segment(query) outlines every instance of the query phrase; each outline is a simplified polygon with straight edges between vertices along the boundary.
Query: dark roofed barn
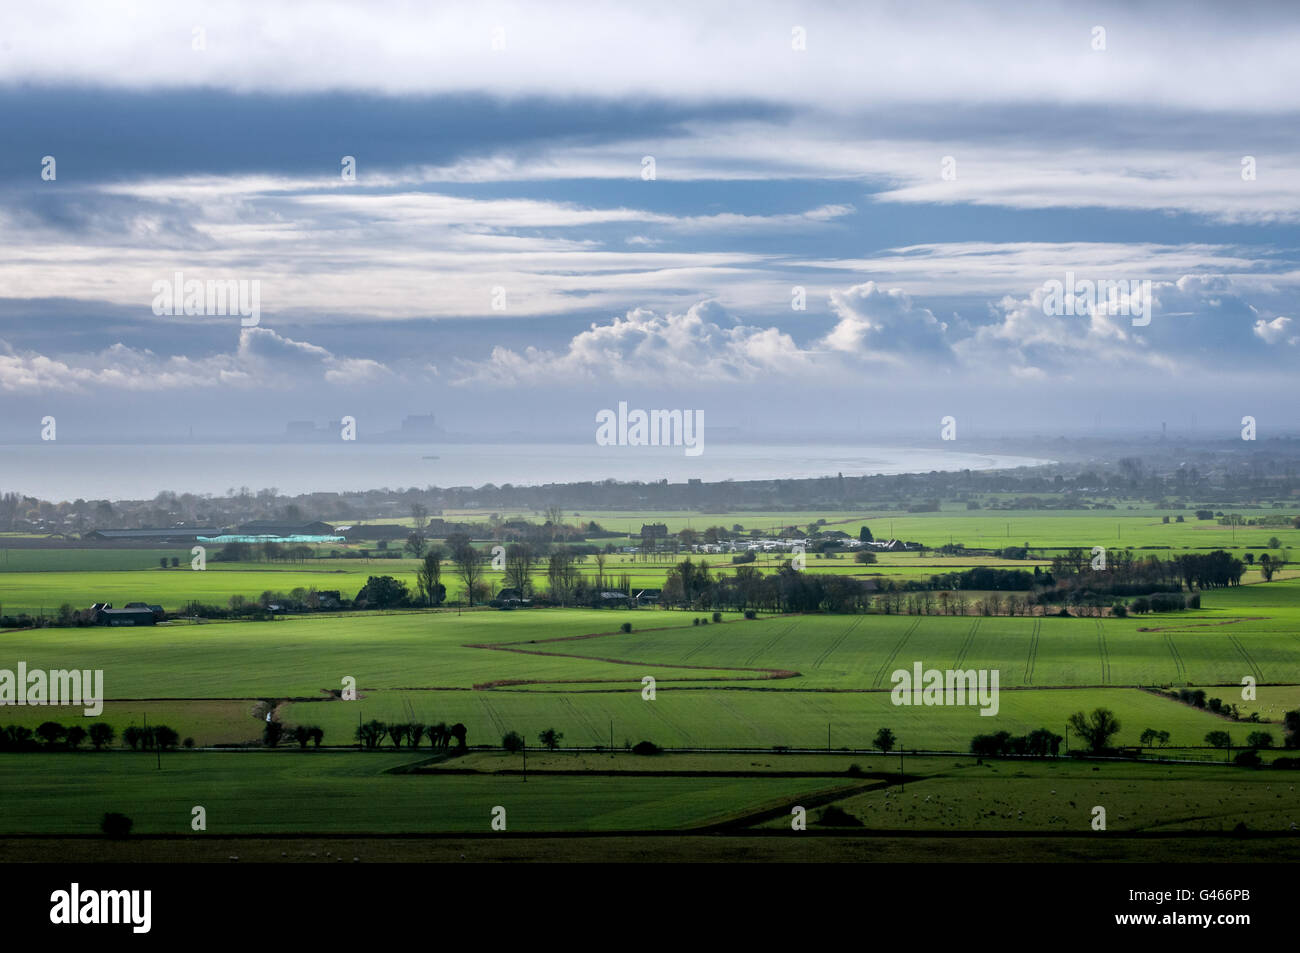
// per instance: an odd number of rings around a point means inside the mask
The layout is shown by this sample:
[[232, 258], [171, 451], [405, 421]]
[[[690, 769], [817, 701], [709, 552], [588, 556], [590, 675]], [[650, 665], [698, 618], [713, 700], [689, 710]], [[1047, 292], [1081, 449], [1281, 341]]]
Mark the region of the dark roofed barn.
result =
[[256, 520], [236, 526], [237, 534], [253, 536], [335, 536], [334, 526], [321, 521], [305, 523], [292, 523], [270, 520]]
[[193, 543], [198, 536], [209, 537], [219, 535], [221, 530], [215, 527], [172, 527], [166, 528], [125, 529], [117, 530], [108, 529], [91, 531], [82, 535], [82, 540], [148, 543]]
[[139, 609], [126, 608], [114, 609], [99, 609], [96, 615], [97, 624], [109, 626], [125, 626], [154, 625], [156, 621], [154, 613], [149, 608]]

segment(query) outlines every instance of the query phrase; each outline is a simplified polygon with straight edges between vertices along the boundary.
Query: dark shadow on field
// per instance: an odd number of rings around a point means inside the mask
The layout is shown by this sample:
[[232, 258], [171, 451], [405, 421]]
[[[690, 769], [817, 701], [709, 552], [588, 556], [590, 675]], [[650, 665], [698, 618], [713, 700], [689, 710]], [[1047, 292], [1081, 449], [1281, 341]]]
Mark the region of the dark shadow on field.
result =
[[580, 834], [564, 835], [505, 833], [449, 836], [423, 835], [372, 836], [347, 834], [256, 837], [211, 834], [142, 836], [112, 842], [97, 836], [0, 838], [0, 858], [6, 863], [189, 863], [233, 864], [238, 863], [452, 863], [547, 862], [632, 863], [660, 862], [793, 863], [1068, 863], [1111, 862], [1156, 863], [1240, 863], [1300, 861], [1300, 837], [1293, 835], [1235, 837], [1221, 834], [1164, 836], [1080, 833], [1071, 836], [1030, 834], [1019, 836], [994, 833], [965, 837], [927, 832], [809, 831], [780, 831], [671, 835], [659, 833]]

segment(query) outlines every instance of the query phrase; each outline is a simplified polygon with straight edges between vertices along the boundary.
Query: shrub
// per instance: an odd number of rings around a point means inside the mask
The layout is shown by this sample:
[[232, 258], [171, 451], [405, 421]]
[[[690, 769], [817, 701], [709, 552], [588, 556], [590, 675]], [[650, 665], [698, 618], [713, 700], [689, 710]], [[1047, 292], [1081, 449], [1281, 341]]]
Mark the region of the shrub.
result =
[[1238, 753], [1234, 758], [1234, 763], [1239, 766], [1248, 767], [1260, 767], [1262, 764], [1262, 759], [1256, 750], [1252, 749], [1248, 749]]
[[95, 749], [97, 750], [111, 743], [115, 735], [115, 730], [108, 723], [98, 722], [91, 725], [88, 731], [89, 737]]
[[700, 623], [700, 618], [697, 617], [693, 618], [692, 623], [694, 626], [698, 626]]
[[128, 817], [118, 812], [108, 812], [103, 815], [100, 826], [103, 833], [108, 837], [117, 838], [125, 837], [129, 835], [133, 826], [133, 821]]
[[630, 633], [632, 630], [632, 624], [629, 622], [623, 622], [620, 628], [623, 633]]
[[862, 821], [838, 806], [833, 804], [824, 809], [815, 823], [826, 826], [857, 827], [863, 827]]
[[1183, 595], [1176, 593], [1156, 593], [1151, 595], [1150, 600], [1151, 610], [1156, 613], [1183, 610], [1186, 606], [1186, 601]]
[[746, 620], [752, 620], [756, 619], [756, 611], [752, 609], [745, 609], [743, 615]]
[[722, 620], [722, 616], [721, 612], [717, 612], [715, 611], [712, 616], [712, 621], [715, 623], [720, 623]]
[[160, 724], [150, 729], [150, 733], [152, 736], [153, 744], [164, 750], [176, 747], [180, 741], [179, 734], [173, 729], [168, 726]]
[[191, 749], [195, 747], [195, 740], [191, 737], [186, 737], [182, 743], [186, 749]]
[[646, 740], [642, 740], [632, 747], [632, 753], [639, 755], [657, 755], [662, 753], [662, 749], [657, 745], [652, 742]]
[[50, 721], [40, 723], [35, 732], [36, 736], [46, 743], [47, 746], [52, 747], [66, 737], [67, 733], [67, 729], [61, 724]]

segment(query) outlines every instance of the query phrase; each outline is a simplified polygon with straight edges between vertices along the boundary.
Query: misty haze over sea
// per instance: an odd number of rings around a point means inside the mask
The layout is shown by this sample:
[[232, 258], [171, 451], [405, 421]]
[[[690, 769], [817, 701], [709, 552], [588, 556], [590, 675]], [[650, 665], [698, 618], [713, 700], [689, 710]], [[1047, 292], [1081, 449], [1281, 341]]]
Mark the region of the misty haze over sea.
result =
[[681, 483], [693, 478], [709, 482], [891, 474], [937, 470], [986, 470], [1038, 465], [1050, 461], [1006, 454], [828, 444], [801, 446], [730, 444], [714, 446], [698, 457], [687, 457], [681, 447], [602, 447], [590, 444], [456, 444], [428, 446], [346, 443], [291, 445], [179, 445], [121, 446], [50, 444], [0, 447], [0, 487], [48, 500], [103, 499], [151, 499], [162, 491], [219, 495], [242, 486], [255, 490], [273, 487], [287, 494], [433, 486], [532, 485], [606, 480]]

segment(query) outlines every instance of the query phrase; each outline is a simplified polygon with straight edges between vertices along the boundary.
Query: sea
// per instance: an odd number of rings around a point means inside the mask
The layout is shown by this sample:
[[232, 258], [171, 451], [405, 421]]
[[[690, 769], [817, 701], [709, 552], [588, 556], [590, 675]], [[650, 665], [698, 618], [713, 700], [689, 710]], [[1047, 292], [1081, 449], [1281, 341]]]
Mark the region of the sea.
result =
[[553, 443], [449, 444], [387, 444], [351, 442], [287, 444], [70, 444], [54, 441], [0, 446], [0, 492], [16, 491], [50, 501], [85, 499], [146, 500], [163, 491], [219, 496], [245, 487], [254, 492], [272, 488], [282, 494], [438, 487], [520, 486], [607, 480], [681, 483], [693, 478], [707, 482], [760, 480], [999, 469], [1041, 465], [1052, 461], [1019, 456], [932, 449], [862, 446], [850, 443], [801, 445], [712, 444], [700, 456], [686, 456], [681, 447], [640, 447]]

